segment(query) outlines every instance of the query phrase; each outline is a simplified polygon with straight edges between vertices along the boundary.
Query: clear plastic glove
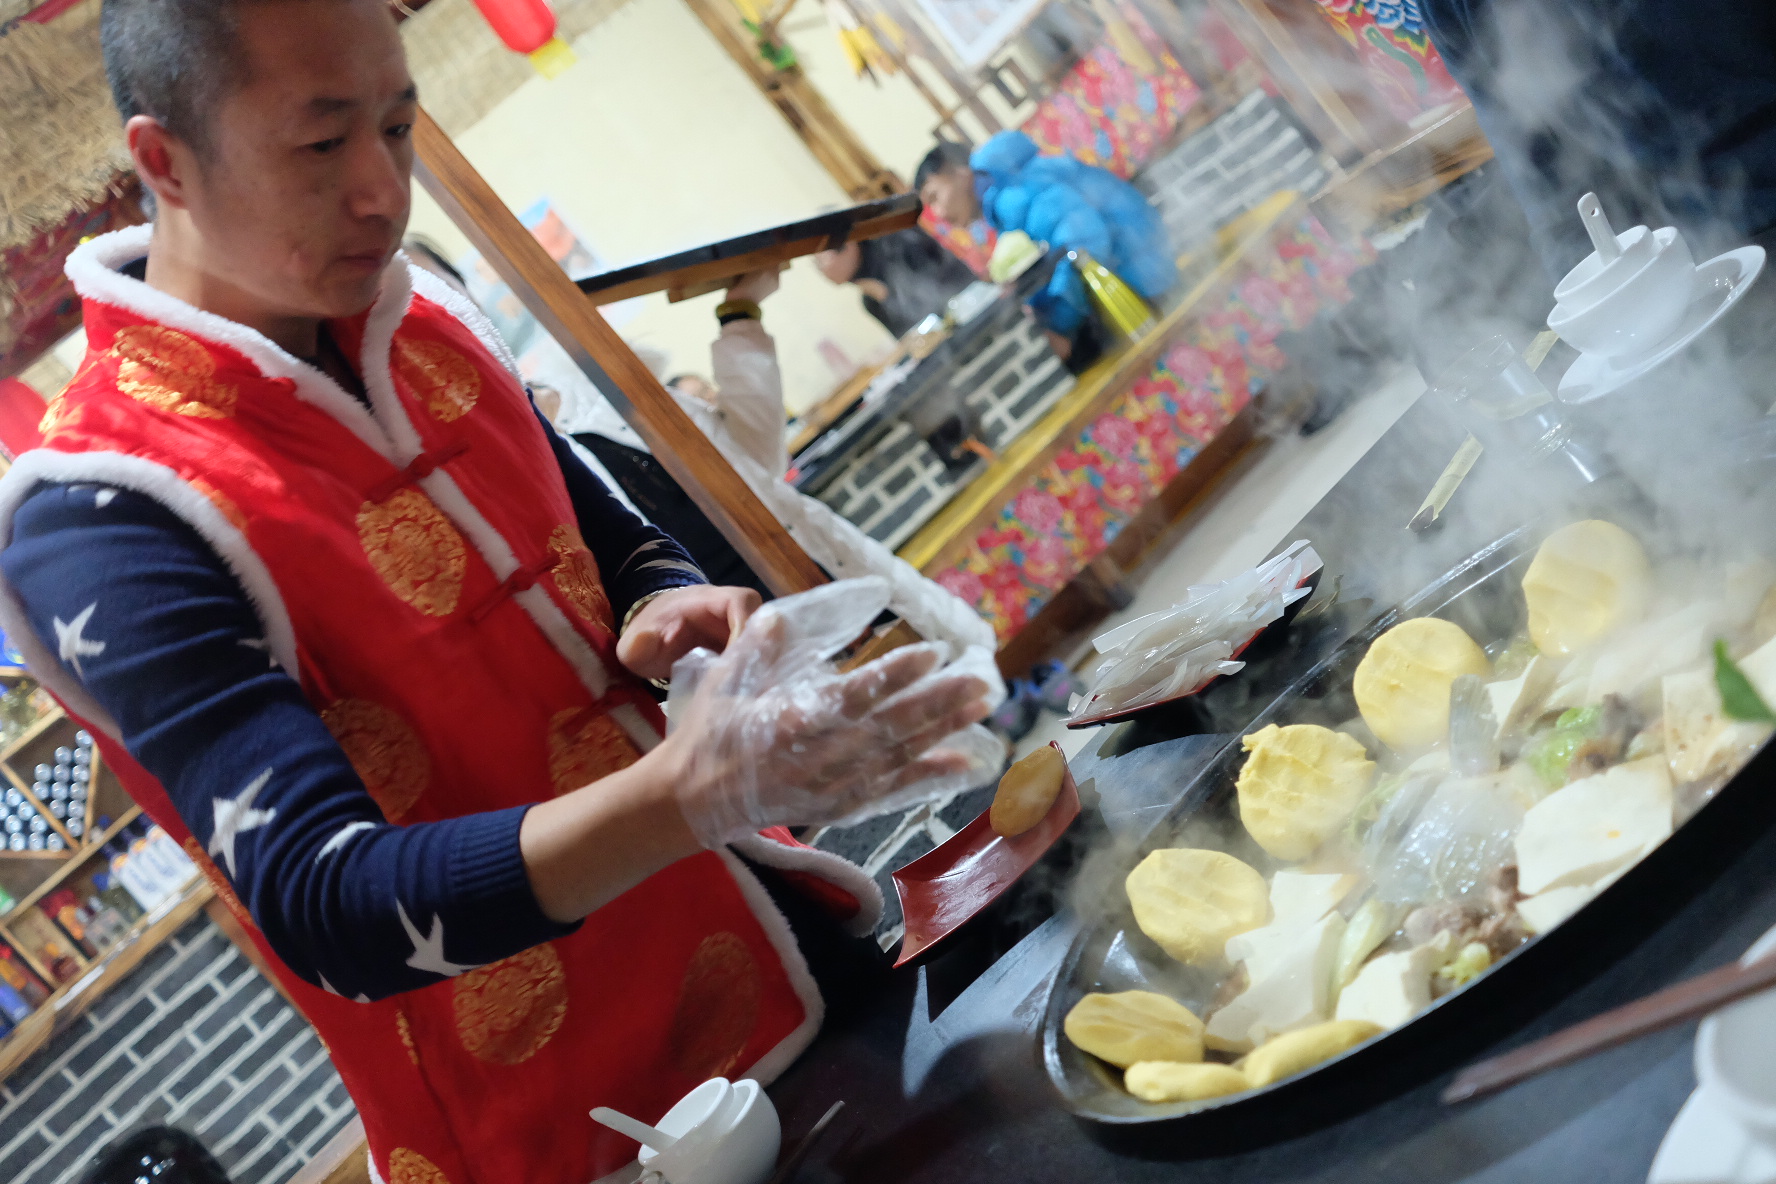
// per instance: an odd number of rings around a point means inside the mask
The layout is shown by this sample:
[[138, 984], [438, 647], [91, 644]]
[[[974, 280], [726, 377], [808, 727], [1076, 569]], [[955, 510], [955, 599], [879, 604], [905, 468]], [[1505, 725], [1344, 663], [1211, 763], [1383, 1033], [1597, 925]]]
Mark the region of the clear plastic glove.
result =
[[676, 787], [680, 808], [697, 839], [711, 849], [769, 826], [848, 822], [984, 783], [999, 774], [1003, 745], [977, 723], [1004, 699], [1004, 688], [989, 651], [976, 646], [945, 666], [950, 647], [939, 642], [904, 647], [853, 672], [840, 672], [829, 658], [860, 635], [888, 604], [887, 582], [875, 577], [837, 582], [765, 605], [720, 655], [696, 649], [674, 667], [668, 713], [673, 725], [667, 744], [683, 745], [683, 772]]

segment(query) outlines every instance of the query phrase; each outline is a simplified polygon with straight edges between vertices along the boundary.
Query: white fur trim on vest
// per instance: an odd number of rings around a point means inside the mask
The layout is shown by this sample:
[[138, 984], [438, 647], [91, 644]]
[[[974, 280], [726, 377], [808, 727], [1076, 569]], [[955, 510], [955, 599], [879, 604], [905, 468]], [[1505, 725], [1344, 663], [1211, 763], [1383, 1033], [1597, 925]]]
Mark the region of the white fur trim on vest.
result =
[[736, 851], [757, 863], [782, 870], [808, 873], [837, 886], [857, 899], [860, 911], [845, 927], [854, 936], [867, 936], [873, 932], [882, 915], [884, 904], [882, 892], [874, 880], [855, 864], [839, 856], [813, 848], [787, 846], [758, 835], [752, 835], [728, 844]]
[[[318, 368], [294, 357], [256, 331], [201, 310], [120, 273], [117, 269], [144, 256], [153, 230], [145, 225], [99, 236], [71, 253], [66, 272], [82, 297], [124, 308], [151, 321], [239, 351], [265, 376], [292, 380], [298, 397], [332, 416], [397, 468], [404, 468], [420, 454], [423, 444], [394, 388], [390, 365], [392, 338], [407, 314], [416, 285], [469, 328], [500, 364], [517, 376], [512, 356], [484, 316], [477, 314], [460, 295], [398, 256], [384, 274], [381, 290], [366, 320], [359, 368], [373, 413]], [[520, 566], [514, 550], [442, 468], [417, 483], [479, 553], [499, 581], [507, 578]], [[534, 587], [514, 597], [567, 662], [590, 693], [601, 698], [611, 686], [611, 672], [544, 590]], [[661, 736], [637, 711], [615, 715], [632, 741], [645, 752], [657, 744]]]
[[[65, 453], [39, 448], [21, 455], [0, 483], [0, 549], [10, 544], [14, 514], [38, 484], [94, 484], [128, 489], [156, 500], [194, 529], [216, 553], [243, 588], [262, 624], [270, 652], [294, 679], [301, 676], [292, 623], [274, 578], [243, 535], [204, 494], [192, 488], [174, 470], [144, 458], [109, 452]], [[0, 575], [0, 626], [19, 646], [35, 676], [72, 709], [114, 738], [121, 738], [115, 722], [64, 669], [58, 657], [40, 641], [12, 587]]]
[[791, 928], [762, 885], [743, 862], [727, 851], [718, 852], [768, 939], [779, 955], [786, 976], [804, 1007], [804, 1021], [746, 1071], [744, 1076], [767, 1085], [788, 1068], [813, 1040], [824, 1018], [824, 1001], [812, 976]]

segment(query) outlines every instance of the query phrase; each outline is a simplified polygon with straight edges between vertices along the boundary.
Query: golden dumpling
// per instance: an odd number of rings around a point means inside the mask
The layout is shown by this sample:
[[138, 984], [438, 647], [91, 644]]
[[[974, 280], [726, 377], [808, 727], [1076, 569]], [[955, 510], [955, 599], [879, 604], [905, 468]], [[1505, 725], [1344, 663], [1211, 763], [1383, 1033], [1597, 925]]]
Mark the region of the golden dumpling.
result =
[[1141, 1061], [1198, 1062], [1203, 1056], [1203, 1023], [1194, 1013], [1166, 995], [1134, 990], [1111, 994], [1087, 993], [1067, 1014], [1062, 1029], [1069, 1040], [1080, 1049], [1122, 1069]]
[[1261, 926], [1270, 919], [1269, 888], [1262, 875], [1239, 859], [1218, 851], [1202, 849], [1162, 849], [1151, 852], [1127, 875], [1126, 888], [1138, 927], [1170, 955], [1184, 963], [1211, 964], [1222, 960], [1228, 938]]
[[1125, 1074], [1125, 1086], [1134, 1097], [1150, 1103], [1167, 1103], [1199, 1101], [1246, 1091], [1250, 1086], [1243, 1072], [1228, 1065], [1213, 1063], [1143, 1062], [1130, 1065]]
[[1306, 859], [1344, 824], [1369, 786], [1375, 767], [1360, 741], [1347, 734], [1309, 723], [1280, 727], [1272, 724], [1242, 740], [1249, 755], [1236, 781], [1240, 816], [1250, 834], [1270, 854], [1287, 862]]
[[1483, 649], [1457, 625], [1430, 616], [1401, 622], [1376, 639], [1356, 669], [1352, 688], [1364, 722], [1381, 741], [1397, 751], [1409, 751], [1441, 742], [1448, 733], [1451, 685], [1460, 675], [1487, 675], [1491, 669]]
[[1631, 534], [1606, 520], [1585, 520], [1557, 530], [1542, 543], [1522, 580], [1532, 640], [1542, 652], [1563, 656], [1578, 651], [1621, 626], [1637, 620], [1644, 612], [1651, 594], [1651, 566], [1642, 545]]
[[1375, 1023], [1364, 1020], [1334, 1020], [1274, 1037], [1242, 1060], [1240, 1065], [1251, 1088], [1261, 1088], [1309, 1069], [1381, 1033], [1384, 1029]]
[[1004, 837], [1015, 837], [1032, 829], [1049, 813], [1062, 787], [1066, 771], [1066, 760], [1062, 753], [1052, 745], [1043, 745], [1012, 765], [1002, 777], [990, 808], [989, 821], [993, 832]]

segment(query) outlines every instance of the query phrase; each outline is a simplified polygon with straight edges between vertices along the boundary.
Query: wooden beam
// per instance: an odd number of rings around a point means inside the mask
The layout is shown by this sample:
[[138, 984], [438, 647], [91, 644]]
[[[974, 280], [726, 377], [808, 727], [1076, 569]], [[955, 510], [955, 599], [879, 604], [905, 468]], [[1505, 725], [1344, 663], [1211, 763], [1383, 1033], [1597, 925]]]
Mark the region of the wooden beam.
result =
[[861, 202], [902, 192], [908, 187], [893, 171], [884, 166], [832, 109], [798, 65], [777, 71], [761, 58], [754, 43], [755, 35], [745, 27], [731, 0], [686, 0], [687, 5], [724, 49], [782, 115], [817, 160], [852, 199]]
[[417, 178], [521, 301], [646, 442], [656, 457], [773, 593], [786, 595], [826, 583], [826, 578], [725, 459], [542, 246], [520, 222], [438, 125], [422, 111], [414, 128]]

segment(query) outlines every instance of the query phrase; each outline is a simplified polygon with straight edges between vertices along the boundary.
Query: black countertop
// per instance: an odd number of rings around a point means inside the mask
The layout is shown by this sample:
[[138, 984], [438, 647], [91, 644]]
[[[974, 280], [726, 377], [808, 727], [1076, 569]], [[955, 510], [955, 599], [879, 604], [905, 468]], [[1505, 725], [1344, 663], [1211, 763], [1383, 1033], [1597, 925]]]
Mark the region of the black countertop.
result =
[[[789, 1136], [801, 1134], [837, 1098], [848, 1110], [797, 1178], [804, 1184], [998, 1180], [1271, 1182], [1590, 1182], [1622, 1184], [1644, 1180], [1659, 1142], [1694, 1085], [1690, 1054], [1694, 1025], [1658, 1034], [1535, 1079], [1485, 1100], [1450, 1109], [1436, 1099], [1463, 1060], [1435, 1080], [1335, 1125], [1312, 1131], [1279, 1129], [1274, 1145], [1240, 1155], [1196, 1159], [1181, 1145], [1170, 1159], [1142, 1159], [1110, 1149], [1060, 1107], [1039, 1060], [1035, 1030], [1053, 973], [1072, 938], [1070, 917], [1065, 912], [1048, 920], [1001, 958], [966, 946], [919, 970], [893, 977], [856, 1020], [833, 1024], [772, 1089]], [[1527, 521], [1607, 497], [1632, 501], [1665, 481], [1698, 479], [1682, 440], [1659, 441], [1641, 451], [1612, 438], [1620, 476], [1593, 486], [1578, 480], [1559, 457], [1540, 467], [1507, 462], [1511, 444], [1481, 426], [1489, 450], [1456, 494], [1441, 526], [1413, 536], [1405, 526], [1471, 425], [1436, 396], [1419, 400], [1288, 537], [1313, 539], [1351, 612], [1391, 605], [1427, 584], [1488, 541]], [[1776, 922], [1776, 831], [1752, 841], [1704, 890], [1597, 977], [1494, 1046], [1501, 1051], [1733, 959]], [[1214, 712], [1221, 734], [1187, 737], [1107, 758], [1098, 754], [1126, 744], [1127, 733], [1105, 728], [1072, 764], [1084, 794], [1120, 803], [1163, 802], [1239, 725]], [[1635, 405], [1626, 399], [1568, 413], [1586, 438], [1601, 440], [1634, 416]], [[1307, 654], [1285, 656], [1264, 678], [1281, 678], [1312, 660]], [[1708, 413], [1736, 425], [1751, 414], [1723, 401]]]

